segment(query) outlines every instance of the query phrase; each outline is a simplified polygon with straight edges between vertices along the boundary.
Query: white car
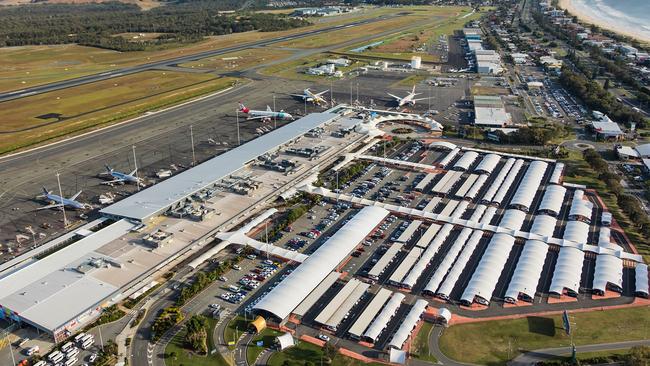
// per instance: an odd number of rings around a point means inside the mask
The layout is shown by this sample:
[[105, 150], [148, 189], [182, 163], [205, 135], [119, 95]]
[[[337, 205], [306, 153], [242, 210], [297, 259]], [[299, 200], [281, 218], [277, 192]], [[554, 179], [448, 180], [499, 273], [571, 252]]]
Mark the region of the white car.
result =
[[326, 342], [329, 342], [330, 341], [330, 337], [324, 334], [319, 334], [317, 337], [317, 338]]
[[231, 267], [235, 270], [241, 270], [241, 267], [240, 266], [235, 264], [236, 265], [234, 265]]

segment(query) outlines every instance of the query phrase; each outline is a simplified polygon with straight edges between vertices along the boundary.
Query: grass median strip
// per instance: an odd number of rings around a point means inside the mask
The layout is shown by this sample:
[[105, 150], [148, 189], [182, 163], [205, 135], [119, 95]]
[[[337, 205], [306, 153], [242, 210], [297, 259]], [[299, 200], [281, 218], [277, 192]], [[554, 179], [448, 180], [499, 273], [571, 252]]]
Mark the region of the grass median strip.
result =
[[149, 111], [179, 103], [198, 96], [224, 89], [233, 85], [236, 79], [227, 77], [218, 77], [209, 74], [162, 71], [148, 71], [140, 73], [14, 100], [3, 103], [3, 122], [0, 131], [0, 154], [37, 144], [45, 141], [134, 117]]

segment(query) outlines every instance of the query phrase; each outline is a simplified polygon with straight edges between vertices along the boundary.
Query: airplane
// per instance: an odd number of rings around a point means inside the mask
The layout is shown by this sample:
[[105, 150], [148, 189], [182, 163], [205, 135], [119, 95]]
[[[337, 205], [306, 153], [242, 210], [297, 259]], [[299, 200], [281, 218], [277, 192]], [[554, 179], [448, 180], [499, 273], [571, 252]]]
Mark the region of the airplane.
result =
[[308, 102], [310, 102], [316, 105], [320, 105], [327, 106], [329, 103], [321, 96], [324, 94], [329, 91], [329, 89], [321, 92], [317, 93], [312, 92], [309, 88], [303, 90], [303, 94], [291, 94], [291, 96], [299, 97]]
[[247, 120], [259, 119], [263, 121], [268, 121], [274, 118], [282, 120], [292, 120], [294, 119], [292, 115], [281, 110], [280, 112], [275, 112], [268, 105], [266, 110], [252, 110], [248, 108], [240, 102], [239, 105], [239, 111], [248, 115]]
[[386, 93], [395, 99], [395, 100], [398, 104], [398, 108], [408, 104], [412, 106], [414, 106], [416, 102], [416, 101], [425, 100], [429, 98], [413, 98], [416, 96], [422, 94], [420, 93], [415, 93], [415, 85], [414, 85], [412, 90], [407, 96], [403, 97], [404, 98], [388, 93]]
[[53, 194], [44, 187], [43, 188], [43, 195], [38, 196], [39, 198], [43, 198], [47, 201], [52, 203], [46, 206], [38, 208], [37, 210], [41, 210], [53, 208], [62, 208], [64, 205], [73, 209], [88, 209], [93, 208], [89, 205], [75, 200], [81, 193], [81, 191], [77, 192], [76, 194], [69, 198], [62, 197], [58, 195]]
[[101, 174], [105, 175], [110, 176], [115, 179], [108, 181], [100, 183], [106, 185], [111, 185], [115, 183], [121, 183], [119, 184], [129, 183], [133, 183], [137, 184], [142, 185], [142, 179], [136, 176], [137, 169], [128, 174], [117, 171], [107, 165], [105, 165], [107, 171]]

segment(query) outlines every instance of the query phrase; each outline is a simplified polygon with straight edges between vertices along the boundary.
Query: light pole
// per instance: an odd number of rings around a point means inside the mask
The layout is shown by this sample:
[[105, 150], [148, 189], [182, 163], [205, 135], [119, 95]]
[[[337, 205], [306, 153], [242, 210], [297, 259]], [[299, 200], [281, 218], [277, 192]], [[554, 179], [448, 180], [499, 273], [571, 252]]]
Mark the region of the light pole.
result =
[[239, 120], [239, 111], [240, 110], [236, 109], [236, 116], [237, 134], [238, 146], [241, 145], [240, 135]]
[[307, 113], [307, 98], [305, 98], [304, 101], [304, 114], [306, 117]]
[[354, 83], [350, 82], [350, 106], [352, 106], [353, 102], [352, 97], [353, 99], [353, 84]]
[[274, 114], [273, 117], [274, 125], [274, 129], [278, 128], [277, 127], [277, 116], [275, 112], [276, 112], [276, 97], [274, 92], [273, 95], [273, 110]]
[[64, 228], [67, 228], [67, 219], [65, 211], [65, 203], [64, 205], [62, 190], [60, 180], [60, 175], [57, 171], [56, 175], [59, 192], [59, 196], [62, 210], [63, 214], [64, 224]]
[[192, 159], [192, 165], [193, 167], [196, 163], [195, 154], [194, 144], [193, 133], [193, 125], [190, 125], [190, 135], [191, 141]]
[[140, 189], [140, 182], [138, 176], [138, 171], [137, 160], [135, 150], [135, 145], [132, 145], [132, 149], [134, 162], [134, 168], [136, 180], [137, 191], [141, 190]]

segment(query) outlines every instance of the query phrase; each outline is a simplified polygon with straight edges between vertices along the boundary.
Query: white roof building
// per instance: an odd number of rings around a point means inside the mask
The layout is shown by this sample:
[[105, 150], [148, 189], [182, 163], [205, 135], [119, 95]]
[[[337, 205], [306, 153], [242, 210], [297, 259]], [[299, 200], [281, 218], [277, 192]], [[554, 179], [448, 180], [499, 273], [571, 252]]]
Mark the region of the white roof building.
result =
[[647, 264], [637, 263], [635, 270], [635, 293], [639, 296], [647, 298], [649, 295], [649, 285], [648, 268]]
[[477, 173], [491, 174], [494, 170], [498, 164], [502, 156], [495, 154], [486, 154], [478, 165], [474, 171]]
[[401, 305], [401, 303], [405, 297], [405, 295], [395, 291], [388, 302], [370, 325], [363, 335], [363, 337], [375, 343], [386, 327]]
[[554, 234], [557, 222], [557, 218], [547, 215], [541, 214], [535, 216], [530, 232], [547, 238], [552, 238]]
[[357, 319], [348, 332], [351, 336], [359, 340], [360, 338], [368, 327], [370, 323], [379, 313], [391, 296], [392, 292], [384, 288], [380, 288], [378, 292]]
[[560, 184], [565, 166], [565, 164], [564, 163], [556, 162], [555, 165], [554, 169], [549, 180], [549, 183], [554, 184]]
[[469, 168], [474, 162], [478, 157], [480, 155], [476, 152], [474, 151], [466, 151], [461, 157], [454, 165], [453, 168], [457, 170], [463, 171], [467, 171]]
[[639, 145], [635, 147], [636, 150], [641, 158], [649, 158], [650, 156], [650, 143], [647, 144]]
[[382, 208], [369, 206], [364, 208], [324, 243], [288, 276], [256, 304], [253, 309], [260, 311], [265, 311], [281, 319], [285, 319], [318, 285], [342, 260], [346, 258], [355, 247], [390, 213]]
[[512, 230], [517, 231], [521, 229], [526, 218], [526, 213], [517, 209], [509, 209], [505, 211], [499, 223], [499, 227], [500, 227]]
[[436, 289], [436, 285], [433, 279], [427, 285], [424, 291], [440, 297], [444, 299], [448, 299], [452, 291], [481, 239], [484, 233], [482, 230], [477, 230], [472, 233], [470, 238], [465, 245], [450, 269], [441, 285]]
[[276, 337], [276, 341], [280, 350], [283, 350], [287, 348], [294, 347], [295, 343], [294, 339], [291, 333], [287, 332], [285, 332], [285, 333], [281, 335]]
[[390, 341], [389, 346], [390, 347], [401, 349], [404, 343], [409, 337], [419, 321], [426, 310], [428, 306], [428, 302], [423, 299], [418, 299], [413, 306]]
[[503, 102], [500, 96], [482, 96], [478, 95], [474, 97], [475, 126], [476, 125], [483, 127], [505, 127], [508, 125], [512, 124], [512, 118], [510, 114], [506, 112]]

